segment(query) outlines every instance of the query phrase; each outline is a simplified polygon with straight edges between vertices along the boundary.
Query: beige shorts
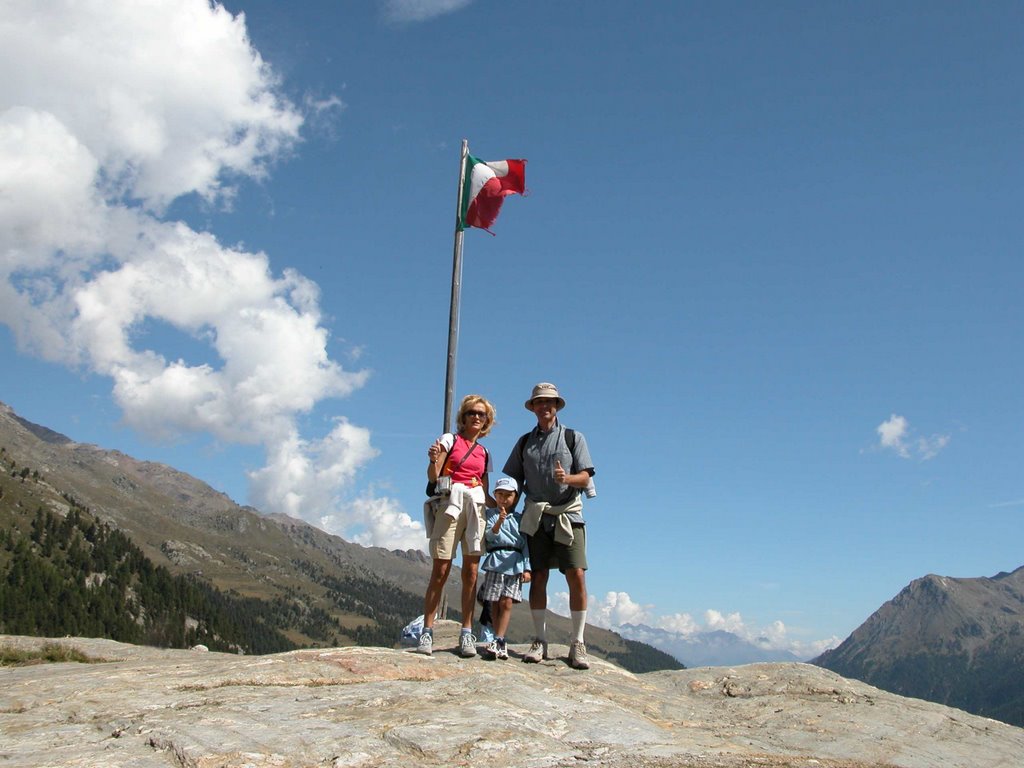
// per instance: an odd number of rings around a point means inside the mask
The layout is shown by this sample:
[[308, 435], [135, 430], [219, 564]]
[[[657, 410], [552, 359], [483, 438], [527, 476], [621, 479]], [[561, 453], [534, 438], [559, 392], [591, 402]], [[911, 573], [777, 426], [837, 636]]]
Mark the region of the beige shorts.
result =
[[[478, 505], [467, 500], [462, 512], [457, 518], [441, 513], [436, 516], [429, 545], [429, 554], [434, 559], [451, 560], [455, 558], [457, 544], [461, 542], [463, 556], [480, 556], [482, 552], [482, 535], [486, 524], [483, 515], [484, 505]], [[468, 520], [469, 514], [475, 514], [477, 518], [475, 529], [479, 534], [474, 541], [470, 535]]]

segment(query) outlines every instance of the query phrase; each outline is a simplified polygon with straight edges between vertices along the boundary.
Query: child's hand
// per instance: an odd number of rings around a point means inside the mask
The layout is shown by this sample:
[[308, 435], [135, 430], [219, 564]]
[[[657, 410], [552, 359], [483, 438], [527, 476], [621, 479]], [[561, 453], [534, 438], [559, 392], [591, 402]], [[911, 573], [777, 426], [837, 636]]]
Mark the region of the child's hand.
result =
[[531, 579], [531, 571], [525, 571], [522, 575], [522, 584], [530, 583]]

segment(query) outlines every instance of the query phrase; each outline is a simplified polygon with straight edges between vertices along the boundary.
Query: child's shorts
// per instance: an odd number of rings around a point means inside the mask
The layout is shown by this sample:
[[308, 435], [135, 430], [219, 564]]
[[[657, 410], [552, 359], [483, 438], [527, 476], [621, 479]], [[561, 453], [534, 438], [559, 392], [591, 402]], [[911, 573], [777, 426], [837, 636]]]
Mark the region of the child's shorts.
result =
[[478, 601], [482, 603], [496, 601], [503, 597], [510, 597], [514, 603], [522, 603], [522, 576], [518, 574], [509, 575], [493, 572], [485, 571], [483, 582], [478, 591]]

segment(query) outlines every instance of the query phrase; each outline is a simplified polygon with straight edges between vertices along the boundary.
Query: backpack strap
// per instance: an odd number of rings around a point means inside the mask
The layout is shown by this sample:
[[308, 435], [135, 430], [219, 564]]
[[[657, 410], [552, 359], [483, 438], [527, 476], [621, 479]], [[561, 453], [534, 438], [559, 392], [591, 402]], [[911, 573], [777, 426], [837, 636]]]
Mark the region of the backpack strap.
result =
[[516, 451], [518, 452], [521, 468], [524, 463], [526, 441], [527, 441], [531, 433], [529, 432], [520, 437], [516, 445]]

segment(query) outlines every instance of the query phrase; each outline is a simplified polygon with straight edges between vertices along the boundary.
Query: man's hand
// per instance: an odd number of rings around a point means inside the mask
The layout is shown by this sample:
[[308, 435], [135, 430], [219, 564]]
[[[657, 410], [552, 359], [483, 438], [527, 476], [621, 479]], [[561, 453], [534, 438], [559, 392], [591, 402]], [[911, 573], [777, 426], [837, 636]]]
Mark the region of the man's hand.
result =
[[566, 480], [567, 474], [564, 469], [561, 465], [559, 460], [556, 460], [555, 465], [554, 476], [557, 481], [561, 484], [566, 484]]

